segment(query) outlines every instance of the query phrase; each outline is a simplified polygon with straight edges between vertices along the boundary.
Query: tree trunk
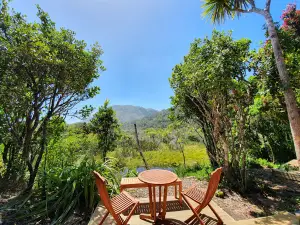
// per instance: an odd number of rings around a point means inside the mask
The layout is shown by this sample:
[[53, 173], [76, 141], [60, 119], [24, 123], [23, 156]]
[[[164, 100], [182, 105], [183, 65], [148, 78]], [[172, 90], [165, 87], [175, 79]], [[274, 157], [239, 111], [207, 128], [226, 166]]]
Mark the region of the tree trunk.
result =
[[185, 167], [186, 169], [186, 160], [185, 155], [183, 147], [181, 151], [183, 158], [184, 169]]
[[46, 119], [43, 124], [42, 136], [41, 141], [41, 148], [37, 159], [34, 165], [34, 168], [33, 166], [28, 159], [27, 162], [28, 169], [30, 173], [29, 180], [27, 184], [27, 187], [24, 192], [29, 192], [32, 190], [37, 173], [44, 153], [46, 148], [47, 142], [46, 137], [47, 139], [47, 129], [48, 119]]
[[222, 135], [220, 135], [220, 141], [221, 139], [224, 155], [224, 173], [226, 173], [229, 169], [229, 145], [227, 140], [225, 139], [227, 138]]
[[277, 32], [271, 15], [269, 12], [265, 12], [264, 16], [267, 24], [268, 30], [272, 45], [279, 75], [283, 88], [284, 95], [286, 107], [287, 109], [290, 126], [293, 138], [294, 145], [297, 158], [299, 167], [300, 167], [300, 119], [299, 110], [297, 106], [297, 102], [295, 94], [291, 86], [290, 81], [289, 75], [284, 61], [283, 52], [281, 48]]
[[13, 178], [14, 179], [15, 179], [14, 172], [18, 172], [13, 170], [13, 166], [15, 162], [16, 152], [15, 146], [10, 146], [10, 148], [8, 150], [9, 155], [6, 167], [6, 169], [5, 173], [4, 178], [8, 180]]
[[4, 144], [4, 150], [2, 154], [2, 159], [4, 164], [7, 164], [8, 160], [8, 156], [10, 145], [10, 143], [6, 144]]
[[137, 129], [136, 124], [134, 124], [135, 132], [136, 139], [138, 148], [138, 150], [143, 161], [146, 169], [149, 170], [149, 167], [142, 151], [138, 137]]

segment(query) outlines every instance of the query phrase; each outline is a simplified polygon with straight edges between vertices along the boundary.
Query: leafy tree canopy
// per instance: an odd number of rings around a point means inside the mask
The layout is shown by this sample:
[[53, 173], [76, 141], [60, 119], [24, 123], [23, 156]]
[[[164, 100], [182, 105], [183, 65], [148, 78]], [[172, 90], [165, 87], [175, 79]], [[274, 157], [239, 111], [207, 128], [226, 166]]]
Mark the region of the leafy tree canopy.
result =
[[120, 128], [116, 116], [115, 112], [112, 108], [108, 106], [109, 102], [110, 101], [106, 100], [103, 106], [99, 107], [98, 112], [95, 113], [91, 121], [90, 122], [90, 127], [91, 131], [97, 134], [98, 141], [98, 145], [99, 149], [101, 152], [104, 160], [106, 160], [106, 156], [107, 152], [112, 151], [116, 148], [117, 141], [119, 137], [120, 133]]
[[50, 19], [49, 15], [37, 6], [39, 22], [27, 22], [25, 16], [10, 9], [6, 0], [2, 0], [0, 18], [0, 107], [0, 118], [6, 122], [0, 129], [5, 129], [6, 135], [3, 142], [6, 147], [7, 156], [15, 160], [20, 159], [22, 164], [26, 164], [31, 175], [30, 179], [32, 184], [45, 148], [47, 136], [46, 132], [48, 123], [53, 116], [60, 117], [66, 116], [77, 103], [93, 97], [99, 92], [99, 87], [90, 84], [99, 77], [100, 70], [104, 70], [100, 57], [103, 53], [101, 47], [96, 43], [89, 49], [84, 41], [76, 39], [74, 31], [62, 28], [57, 29], [54, 22]]

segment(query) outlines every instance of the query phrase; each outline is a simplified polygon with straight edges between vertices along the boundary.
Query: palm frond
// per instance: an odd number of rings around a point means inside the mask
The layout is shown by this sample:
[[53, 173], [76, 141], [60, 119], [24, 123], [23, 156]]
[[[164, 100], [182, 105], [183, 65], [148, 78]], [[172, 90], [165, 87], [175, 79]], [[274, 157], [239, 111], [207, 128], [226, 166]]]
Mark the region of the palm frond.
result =
[[241, 9], [245, 10], [248, 9], [249, 5], [249, 0], [204, 0], [204, 4], [202, 6], [203, 10], [204, 8], [203, 16], [206, 17], [210, 18], [210, 20], [214, 23], [220, 23], [224, 22], [226, 18], [234, 18], [235, 15], [239, 16], [240, 14], [237, 10], [237, 9]]

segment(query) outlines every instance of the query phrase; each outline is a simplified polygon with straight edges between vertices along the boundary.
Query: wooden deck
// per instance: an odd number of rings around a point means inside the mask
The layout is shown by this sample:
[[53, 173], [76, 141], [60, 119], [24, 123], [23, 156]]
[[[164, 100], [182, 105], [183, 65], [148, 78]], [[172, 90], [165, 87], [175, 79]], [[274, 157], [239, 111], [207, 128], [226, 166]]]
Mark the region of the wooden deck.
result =
[[[295, 216], [291, 214], [285, 212], [274, 216], [258, 218], [254, 219], [236, 221], [222, 209], [213, 201], [211, 203], [226, 225], [290, 225], [294, 225], [298, 224]], [[183, 221], [192, 215], [192, 213], [185, 204], [182, 207], [174, 197], [168, 196], [167, 211], [166, 220], [156, 224], [173, 225], [186, 225]], [[144, 221], [139, 219], [139, 214], [144, 213], [149, 213], [148, 199], [140, 199], [140, 206], [139, 206], [129, 222], [129, 225], [151, 225], [151, 222]], [[93, 214], [89, 223], [89, 225], [98, 225], [101, 218], [105, 211], [104, 206], [99, 205]], [[208, 207], [202, 211], [204, 215], [204, 220], [207, 225], [216, 225], [217, 221], [215, 217]], [[103, 225], [110, 225], [115, 224], [114, 220], [109, 216], [106, 220]]]

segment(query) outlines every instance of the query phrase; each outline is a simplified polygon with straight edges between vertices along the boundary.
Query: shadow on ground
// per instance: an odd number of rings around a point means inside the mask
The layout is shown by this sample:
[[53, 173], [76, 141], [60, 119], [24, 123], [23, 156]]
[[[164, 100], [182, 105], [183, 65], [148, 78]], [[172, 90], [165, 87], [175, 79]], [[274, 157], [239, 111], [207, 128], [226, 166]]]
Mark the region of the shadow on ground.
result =
[[278, 211], [287, 211], [293, 213], [298, 209], [300, 209], [300, 182], [284, 179], [279, 179], [272, 176], [272, 171], [269, 169], [260, 169], [258, 170], [252, 170], [250, 175], [254, 178], [256, 186], [255, 190], [245, 196], [248, 201], [258, 206], [262, 211], [259, 213], [255, 212], [251, 212], [253, 217], [258, 217], [271, 215]]
[[[182, 206], [177, 199], [173, 201], [168, 201], [167, 204], [167, 212], [181, 211], [185, 210], [189, 210], [189, 208], [183, 201]], [[139, 215], [143, 213], [148, 214], [150, 213], [149, 203], [140, 203], [136, 210], [135, 209], [134, 215]], [[156, 203], [156, 211], [158, 214], [159, 210], [159, 205], [160, 204]], [[123, 214], [127, 216], [129, 213], [131, 209], [130, 207], [129, 209]]]
[[[166, 218], [165, 220], [158, 221], [154, 224], [159, 225], [187, 225], [187, 224], [181, 221], [174, 219], [170, 219]], [[201, 215], [203, 216], [201, 218], [205, 225], [217, 225], [217, 223], [218, 221], [213, 218], [210, 217], [205, 215]], [[199, 225], [199, 223], [196, 219], [193, 223], [190, 223], [190, 225]]]
[[[189, 210], [189, 207], [183, 202], [181, 205], [178, 200], [173, 200], [175, 201], [168, 201], [167, 204], [167, 212], [171, 212]], [[165, 220], [159, 220], [154, 224], [159, 225], [187, 225], [185, 222], [178, 220], [170, 218], [166, 218]], [[150, 212], [149, 203], [140, 203], [140, 204], [137, 208], [134, 213], [134, 215], [147, 214], [151, 213]], [[202, 217], [201, 218], [205, 224], [206, 225], [217, 225], [217, 220], [204, 214], [200, 216]], [[196, 220], [192, 222], [194, 223], [190, 223], [190, 225], [197, 225], [200, 223]], [[158, 205], [159, 207], [158, 202], [156, 205], [157, 213], [159, 212]], [[123, 214], [127, 216], [129, 212], [130, 208], [128, 211]], [[151, 220], [150, 222], [149, 220], [149, 224], [152, 224]]]

